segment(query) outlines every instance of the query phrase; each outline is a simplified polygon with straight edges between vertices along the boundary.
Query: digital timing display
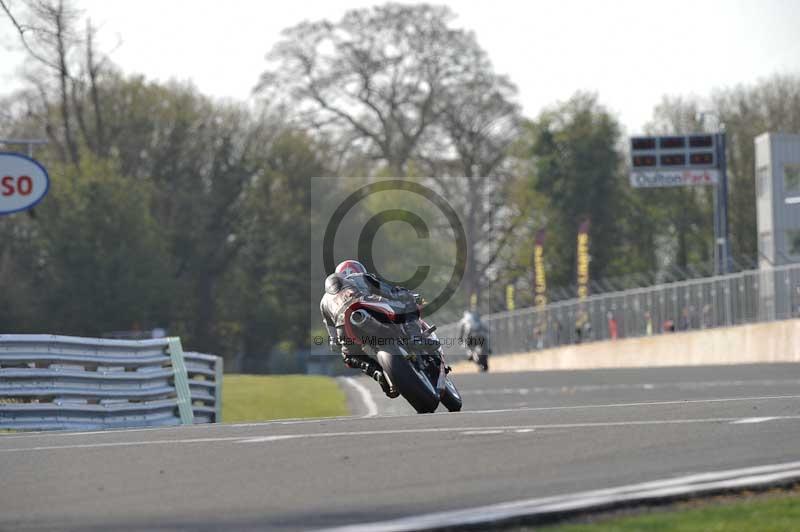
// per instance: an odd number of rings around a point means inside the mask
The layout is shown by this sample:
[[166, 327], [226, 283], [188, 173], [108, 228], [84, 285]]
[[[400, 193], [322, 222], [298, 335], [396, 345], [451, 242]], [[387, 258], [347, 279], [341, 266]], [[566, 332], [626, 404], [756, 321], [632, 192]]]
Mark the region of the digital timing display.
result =
[[672, 172], [695, 169], [706, 171], [719, 165], [718, 156], [715, 149], [717, 144], [714, 134], [688, 134], [684, 135], [673, 134], [661, 136], [639, 136], [630, 137], [631, 146], [630, 161], [635, 172], [644, 173], [660, 170]]
[[655, 138], [649, 137], [642, 138], [632, 138], [631, 143], [633, 151], [642, 150], [652, 150], [656, 148], [656, 143]]
[[661, 137], [659, 140], [660, 148], [665, 149], [685, 148], [685, 137], [681, 136], [676, 136], [674, 137]]
[[690, 163], [700, 165], [708, 165], [713, 164], [714, 160], [713, 153], [711, 152], [702, 152], [698, 153], [694, 153], [690, 154]]
[[633, 157], [633, 167], [652, 167], [656, 166], [657, 160], [654, 155], [637, 155]]
[[692, 148], [698, 148], [713, 147], [713, 137], [710, 135], [697, 135], [689, 137], [689, 146]]
[[667, 155], [661, 155], [660, 160], [660, 166], [683, 166], [686, 162], [686, 158], [684, 154], [669, 154]]

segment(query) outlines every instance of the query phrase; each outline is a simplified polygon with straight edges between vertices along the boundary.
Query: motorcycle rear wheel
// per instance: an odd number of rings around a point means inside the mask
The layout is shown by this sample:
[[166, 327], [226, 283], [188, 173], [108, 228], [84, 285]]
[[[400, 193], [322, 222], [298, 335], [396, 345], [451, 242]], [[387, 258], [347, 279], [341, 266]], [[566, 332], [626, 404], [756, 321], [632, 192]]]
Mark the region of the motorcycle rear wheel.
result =
[[412, 362], [406, 359], [402, 350], [395, 346], [387, 346], [377, 352], [377, 358], [393, 385], [399, 390], [401, 394], [418, 413], [432, 413], [437, 409], [439, 402], [439, 397], [434, 387], [423, 373], [415, 368]]

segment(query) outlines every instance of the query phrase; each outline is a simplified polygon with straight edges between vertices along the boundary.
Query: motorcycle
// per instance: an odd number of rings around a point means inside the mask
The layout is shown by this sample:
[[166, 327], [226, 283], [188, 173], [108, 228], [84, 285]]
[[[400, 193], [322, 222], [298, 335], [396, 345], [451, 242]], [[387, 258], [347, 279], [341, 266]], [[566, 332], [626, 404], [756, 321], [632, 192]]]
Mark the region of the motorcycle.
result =
[[[449, 375], [450, 369], [447, 365], [441, 347], [435, 333], [436, 326], [430, 326], [422, 319], [419, 305], [410, 311], [406, 306], [384, 299], [371, 296], [362, 296], [351, 303], [344, 311], [344, 328], [349, 341], [359, 344], [378, 360], [391, 387], [396, 388], [418, 413], [432, 413], [442, 404], [451, 412], [461, 411], [463, 403], [462, 398]], [[410, 331], [409, 322], [417, 325], [422, 337], [417, 337]]]
[[488, 356], [489, 354], [484, 341], [477, 341], [469, 347], [469, 359], [479, 367], [480, 372], [488, 372]]

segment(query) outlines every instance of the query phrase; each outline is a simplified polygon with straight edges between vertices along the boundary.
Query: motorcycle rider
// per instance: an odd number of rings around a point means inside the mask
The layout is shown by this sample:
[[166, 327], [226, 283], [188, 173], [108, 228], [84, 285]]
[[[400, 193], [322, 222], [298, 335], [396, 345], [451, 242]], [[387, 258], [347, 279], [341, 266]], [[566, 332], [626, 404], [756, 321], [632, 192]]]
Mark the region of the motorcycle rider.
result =
[[470, 359], [471, 357], [477, 364], [478, 360], [474, 358], [474, 352], [472, 348], [477, 345], [483, 346], [483, 353], [487, 355], [491, 354], [488, 336], [488, 329], [481, 320], [478, 311], [469, 310], [465, 310], [464, 314], [459, 323], [459, 338], [470, 351]]
[[[416, 319], [416, 307], [420, 297], [404, 288], [389, 284], [368, 273], [363, 264], [355, 260], [345, 260], [337, 266], [335, 272], [327, 277], [325, 283], [325, 292], [320, 303], [320, 309], [329, 337], [329, 344], [332, 351], [340, 353], [346, 366], [360, 369], [379, 383], [388, 397], [393, 398], [398, 396], [399, 392], [391, 387], [380, 365], [373, 358], [366, 354], [361, 346], [347, 337], [344, 331], [344, 311], [355, 300], [361, 297], [373, 297], [386, 299], [402, 309], [401, 315], [414, 313], [414, 319], [405, 320], [404, 325], [409, 336], [415, 340], [425, 338]], [[422, 340], [424, 348], [438, 349], [438, 343]]]

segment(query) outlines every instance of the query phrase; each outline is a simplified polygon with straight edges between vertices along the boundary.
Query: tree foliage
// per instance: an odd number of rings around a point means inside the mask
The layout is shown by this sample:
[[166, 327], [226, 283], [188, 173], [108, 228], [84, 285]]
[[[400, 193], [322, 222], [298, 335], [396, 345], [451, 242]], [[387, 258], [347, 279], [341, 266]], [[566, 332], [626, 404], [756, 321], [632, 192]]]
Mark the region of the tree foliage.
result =
[[612, 269], [618, 256], [626, 247], [620, 213], [627, 205], [626, 181], [621, 171], [621, 157], [617, 148], [620, 143], [620, 128], [615, 118], [599, 104], [595, 95], [578, 93], [565, 103], [545, 112], [528, 126], [530, 153], [535, 165], [530, 186], [549, 199], [548, 231], [550, 235], [548, 254], [561, 268], [554, 270], [553, 283], [570, 284], [574, 278], [576, 259], [575, 235], [582, 220], [588, 218], [590, 222], [591, 259], [590, 268], [592, 278], [597, 279], [617, 272]]
[[[627, 148], [618, 121], [595, 94], [581, 92], [529, 119], [523, 118], [513, 81], [496, 72], [474, 34], [455, 25], [455, 14], [445, 7], [393, 3], [348, 11], [340, 20], [305, 22], [285, 30], [257, 84], [258, 105], [215, 101], [186, 83], [157, 83], [119, 69], [98, 46], [97, 30], [70, 0], [0, 0], [5, 19], [16, 29], [29, 60], [24, 70], [25, 88], [3, 99], [2, 137], [46, 137], [50, 143], [35, 154], [48, 166], [52, 179], [51, 193], [35, 210], [0, 218], [0, 331], [100, 335], [121, 330], [163, 327], [182, 336], [189, 348], [223, 354], [237, 369], [264, 371], [277, 345], [285, 352], [308, 347], [317, 324], [313, 307], [323, 280], [311, 275], [311, 228], [326, 222], [313, 208], [311, 178], [321, 176], [401, 177], [428, 186], [446, 199], [460, 217], [467, 234], [466, 277], [447, 311], [452, 315], [476, 294], [483, 310], [502, 310], [507, 283], [517, 287], [517, 307], [532, 304], [531, 259], [536, 230], [546, 229], [545, 257], [549, 288], [566, 287], [561, 297], [574, 296], [577, 227], [585, 217], [591, 219], [591, 273], [595, 290], [617, 289], [655, 280], [669, 280], [674, 269], [690, 275], [706, 273], [713, 251], [710, 189], [634, 190], [628, 185]], [[775, 76], [753, 85], [719, 89], [704, 99], [676, 95], [664, 96], [646, 130], [652, 133], [685, 133], [717, 127], [698, 115], [708, 111], [724, 123], [728, 137], [731, 230], [734, 256], [756, 258], [753, 137], [765, 131], [800, 132], [800, 77]], [[376, 252], [390, 276], [404, 277], [406, 263], [443, 263], [454, 245], [446, 227], [434, 227], [429, 242], [387, 225]], [[357, 223], [396, 206], [392, 195], [366, 201]], [[418, 213], [432, 207], [419, 199]]]

